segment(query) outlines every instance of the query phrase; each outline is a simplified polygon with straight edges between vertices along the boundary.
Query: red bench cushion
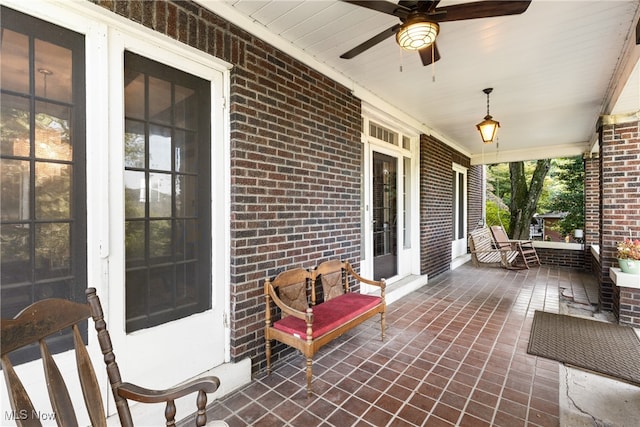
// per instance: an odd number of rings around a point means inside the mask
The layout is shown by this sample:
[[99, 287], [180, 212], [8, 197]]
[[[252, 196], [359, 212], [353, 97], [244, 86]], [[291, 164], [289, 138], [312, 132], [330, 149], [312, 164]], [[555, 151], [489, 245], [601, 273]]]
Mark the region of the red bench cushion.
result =
[[[347, 293], [317, 305], [313, 309], [314, 318], [313, 325], [312, 338], [314, 339], [334, 329], [365, 312], [380, 303], [381, 299], [380, 297], [355, 293]], [[306, 339], [306, 324], [304, 320], [292, 316], [288, 316], [274, 323], [274, 328], [293, 335], [303, 339]]]

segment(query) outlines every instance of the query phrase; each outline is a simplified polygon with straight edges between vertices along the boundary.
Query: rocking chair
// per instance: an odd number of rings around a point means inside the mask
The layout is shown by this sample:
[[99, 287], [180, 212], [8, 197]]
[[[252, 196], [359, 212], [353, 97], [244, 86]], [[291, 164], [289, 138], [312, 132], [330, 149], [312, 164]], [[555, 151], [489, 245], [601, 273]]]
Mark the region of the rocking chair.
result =
[[500, 249], [510, 249], [518, 252], [519, 256], [516, 260], [516, 264], [518, 262], [528, 269], [533, 265], [540, 266], [540, 261], [535, 248], [531, 240], [510, 240], [505, 231], [501, 226], [491, 226], [490, 228], [496, 244]]
[[27, 392], [15, 371], [8, 354], [33, 343], [39, 344], [51, 406], [59, 426], [78, 426], [73, 404], [78, 404], [77, 400], [73, 401], [60, 371], [50, 352], [45, 338], [70, 328], [74, 342], [78, 374], [86, 408], [92, 426], [107, 426], [106, 417], [98, 383], [89, 355], [81, 336], [78, 324], [92, 316], [107, 370], [121, 425], [127, 427], [134, 426], [127, 400], [148, 403], [166, 403], [165, 414], [166, 426], [175, 426], [174, 416], [176, 412], [175, 399], [197, 392], [195, 426], [205, 426], [207, 393], [214, 393], [219, 386], [218, 377], [208, 377], [197, 379], [167, 390], [150, 390], [122, 381], [112, 348], [111, 339], [104, 320], [102, 308], [94, 287], [86, 290], [88, 303], [84, 304], [62, 299], [48, 299], [39, 301], [27, 307], [13, 319], [1, 319], [1, 364], [13, 413], [26, 415], [14, 417], [18, 426], [41, 426], [40, 420]]

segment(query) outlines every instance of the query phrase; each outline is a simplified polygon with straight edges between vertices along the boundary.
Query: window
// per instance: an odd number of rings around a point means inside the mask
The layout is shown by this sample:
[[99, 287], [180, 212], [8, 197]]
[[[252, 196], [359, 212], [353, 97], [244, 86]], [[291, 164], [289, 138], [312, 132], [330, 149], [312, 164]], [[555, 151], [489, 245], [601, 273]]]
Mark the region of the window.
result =
[[403, 157], [403, 228], [403, 249], [411, 249], [411, 198], [412, 189], [411, 186], [412, 181], [411, 176], [411, 158]]
[[397, 145], [398, 133], [395, 132], [371, 121], [369, 125], [369, 135], [380, 140], [387, 142], [393, 145]]
[[466, 168], [454, 164], [452, 174], [452, 196], [453, 216], [452, 220], [453, 226], [453, 233], [452, 240], [464, 240], [466, 237], [466, 195], [467, 191], [466, 184]]
[[[2, 185], [0, 207], [1, 308], [3, 317], [13, 317], [24, 307], [38, 300], [55, 297], [85, 302], [84, 291], [86, 287], [86, 240], [84, 36], [54, 25], [2, 7], [1, 68], [1, 94], [0, 181]], [[72, 340], [69, 334], [50, 344], [56, 352], [72, 348]], [[17, 357], [23, 362], [39, 357], [38, 349], [34, 348]]]
[[125, 52], [125, 230], [126, 262], [126, 328], [128, 332], [157, 325], [211, 308], [211, 266], [210, 107], [210, 82], [129, 52]]

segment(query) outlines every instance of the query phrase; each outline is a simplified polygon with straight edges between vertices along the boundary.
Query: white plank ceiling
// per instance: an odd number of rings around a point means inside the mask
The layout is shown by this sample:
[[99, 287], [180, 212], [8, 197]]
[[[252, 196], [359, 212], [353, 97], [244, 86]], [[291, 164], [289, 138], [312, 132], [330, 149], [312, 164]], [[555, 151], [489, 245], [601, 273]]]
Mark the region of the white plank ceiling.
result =
[[[580, 154], [594, 149], [596, 123], [601, 114], [637, 114], [640, 109], [640, 75], [638, 64], [640, 47], [635, 44], [637, 23], [640, 16], [640, 0], [534, 0], [524, 14], [520, 15], [442, 23], [437, 43], [441, 58], [434, 66], [423, 66], [417, 53], [402, 51], [391, 37], [352, 59], [341, 59], [340, 55], [399, 21], [396, 17], [339, 1], [243, 0], [198, 0], [216, 13], [353, 89], [355, 94], [377, 107], [390, 112], [418, 132], [433, 133], [473, 158], [474, 163], [532, 159]], [[488, 87], [494, 88], [490, 98], [490, 114], [501, 123], [497, 143], [484, 147], [475, 126], [486, 115], [486, 95], [481, 91]], [[439, 7], [464, 2], [459, 0], [440, 1]]]

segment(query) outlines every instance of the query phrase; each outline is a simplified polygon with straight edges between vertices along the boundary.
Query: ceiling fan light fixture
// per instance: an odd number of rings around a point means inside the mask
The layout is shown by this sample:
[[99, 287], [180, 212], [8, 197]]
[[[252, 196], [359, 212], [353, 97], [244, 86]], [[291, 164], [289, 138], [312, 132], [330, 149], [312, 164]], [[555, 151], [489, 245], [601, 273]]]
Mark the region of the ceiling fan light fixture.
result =
[[482, 91], [487, 95], [487, 114], [482, 122], [478, 123], [476, 126], [481, 135], [484, 144], [489, 144], [493, 142], [497, 133], [497, 130], [500, 126], [500, 122], [493, 120], [492, 116], [489, 113], [489, 95], [493, 89], [491, 88], [487, 88]]
[[424, 18], [417, 18], [412, 20], [409, 20], [401, 26], [396, 35], [396, 39], [399, 46], [407, 50], [418, 50], [426, 47], [434, 43], [439, 32], [439, 27], [438, 23], [425, 21]]

